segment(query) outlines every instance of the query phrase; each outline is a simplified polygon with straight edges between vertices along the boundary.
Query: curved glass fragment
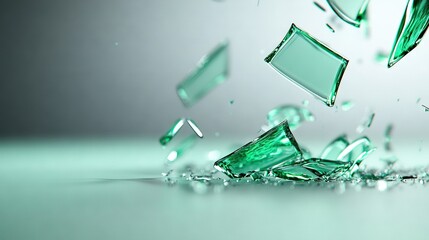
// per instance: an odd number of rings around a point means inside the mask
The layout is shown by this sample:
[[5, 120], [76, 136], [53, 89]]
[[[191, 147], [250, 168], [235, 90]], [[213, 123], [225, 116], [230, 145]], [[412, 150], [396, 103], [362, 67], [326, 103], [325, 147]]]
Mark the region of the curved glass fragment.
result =
[[404, 14], [399, 27], [392, 50], [389, 57], [388, 63], [388, 67], [390, 68], [410, 52], [419, 44], [429, 25], [429, 0], [409, 0]]
[[361, 22], [366, 18], [366, 12], [369, 1], [370, 0], [327, 0], [327, 1], [329, 5], [333, 10], [343, 21], [356, 27], [360, 27]]
[[[349, 145], [349, 141], [347, 139], [346, 135], [341, 135], [328, 144], [322, 152], [320, 156], [321, 159], [337, 159], [338, 157], [345, 148]], [[343, 159], [347, 162], [349, 162], [349, 159]]]

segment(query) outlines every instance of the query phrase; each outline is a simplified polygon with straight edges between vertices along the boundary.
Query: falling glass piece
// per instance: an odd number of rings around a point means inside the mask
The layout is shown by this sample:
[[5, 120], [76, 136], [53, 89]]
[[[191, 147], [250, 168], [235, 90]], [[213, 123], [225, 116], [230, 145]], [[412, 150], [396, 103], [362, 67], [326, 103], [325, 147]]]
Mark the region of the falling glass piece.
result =
[[390, 68], [416, 47], [419, 44], [429, 25], [429, 0], [408, 0], [407, 6], [399, 27], [392, 50], [389, 57], [388, 66]]
[[168, 161], [172, 162], [176, 160], [181, 157], [184, 153], [195, 145], [197, 139], [195, 135], [191, 135], [186, 138], [176, 147], [168, 154], [167, 159]]
[[177, 86], [177, 93], [179, 97], [183, 103], [186, 107], [190, 107], [207, 94], [213, 89], [217, 86], [225, 81], [227, 77], [228, 73], [228, 43], [221, 43], [214, 51], [203, 57], [197, 65], [197, 68], [184, 80]]
[[428, 107], [424, 105], [421, 106], [423, 107], [425, 112], [429, 112], [429, 107]]
[[375, 61], [378, 62], [383, 62], [387, 61], [389, 56], [388, 53], [387, 53], [383, 51], [378, 51], [375, 56]]
[[394, 125], [390, 124], [386, 127], [384, 134], [384, 148], [386, 151], [390, 151], [392, 150], [391, 143], [391, 136], [393, 128], [393, 126]]
[[358, 126], [356, 130], [358, 133], [362, 133], [365, 129], [370, 128], [370, 127], [372, 124], [373, 120], [375, 116], [375, 113], [371, 112], [363, 122], [362, 124]]
[[246, 177], [255, 172], [267, 170], [282, 164], [291, 164], [301, 159], [302, 154], [298, 144], [289, 128], [287, 121], [284, 121], [259, 137], [228, 155], [217, 161], [214, 165], [215, 168], [232, 178]]
[[335, 33], [335, 32], [334, 28], [327, 23], [326, 24], [327, 28], [333, 33]]
[[313, 1], [313, 4], [322, 11], [325, 12], [326, 12], [326, 9], [317, 2], [315, 1]]
[[303, 31], [293, 24], [290, 29], [280, 44], [265, 59], [274, 69], [297, 85], [315, 96], [326, 104], [331, 107], [334, 105], [335, 100], [342, 76], [349, 61], [333, 51], [307, 33]]
[[[347, 139], [346, 135], [341, 135], [335, 139], [325, 147], [325, 148], [320, 155], [320, 158], [323, 159], [337, 159], [338, 157], [345, 148], [349, 145], [349, 141]], [[346, 159], [347, 162], [349, 162], [349, 159]]]
[[336, 160], [341, 161], [347, 161], [353, 164], [350, 169], [350, 174], [352, 174], [359, 169], [359, 166], [363, 160], [367, 158], [369, 154], [376, 150], [376, 149], [371, 142], [367, 137], [362, 137], [357, 139], [347, 146], [339, 155]]
[[292, 131], [296, 129], [304, 122], [309, 121], [311, 122], [315, 120], [313, 115], [308, 109], [297, 106], [291, 105], [283, 105], [275, 108], [270, 111], [267, 115], [267, 121], [270, 128], [279, 124], [285, 120], [287, 120], [289, 127]]
[[170, 128], [164, 135], [160, 137], [159, 142], [164, 146], [168, 144], [178, 132], [181, 129], [185, 122], [185, 118], [181, 118], [177, 120], [176, 120]]
[[198, 137], [203, 138], [203, 134], [202, 132], [196, 124], [192, 119], [188, 119], [186, 120], [188, 124], [192, 129]]
[[356, 27], [360, 27], [361, 22], [366, 18], [366, 13], [369, 0], [327, 0], [327, 1], [329, 5], [333, 10], [343, 21]]
[[339, 161], [327, 160], [316, 158], [304, 160], [291, 165], [281, 166], [272, 170], [274, 176], [285, 179], [290, 180], [301, 180], [305, 181], [324, 180], [324, 181], [333, 180], [337, 179], [347, 174], [352, 166], [352, 163]]
[[354, 103], [350, 101], [343, 101], [341, 104], [341, 109], [344, 111], [348, 111], [352, 108], [354, 107]]

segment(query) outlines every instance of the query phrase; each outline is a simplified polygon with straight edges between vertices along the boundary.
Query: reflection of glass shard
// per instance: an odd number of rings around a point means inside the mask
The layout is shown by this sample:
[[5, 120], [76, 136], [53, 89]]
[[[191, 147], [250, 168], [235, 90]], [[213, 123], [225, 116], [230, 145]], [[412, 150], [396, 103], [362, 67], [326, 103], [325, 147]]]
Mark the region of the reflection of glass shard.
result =
[[360, 27], [361, 22], [366, 18], [366, 13], [369, 0], [327, 0], [328, 3], [335, 13], [344, 21], [356, 27]]
[[170, 128], [159, 140], [161, 144], [162, 145], [164, 146], [168, 144], [178, 132], [182, 127], [184, 125], [185, 119], [183, 118], [176, 120]]
[[390, 54], [388, 63], [388, 67], [391, 67], [400, 60], [407, 54], [411, 51], [419, 44], [429, 25], [429, 0], [409, 0], [404, 14], [400, 24], [393, 48]]
[[203, 134], [202, 132], [196, 124], [192, 119], [187, 119], [187, 122], [188, 124], [192, 129], [198, 137], [203, 138]]
[[286, 121], [284, 121], [278, 125], [254, 140], [216, 162], [215, 162], [214, 167], [232, 178], [236, 178], [248, 176], [255, 172], [267, 170], [282, 164], [291, 164], [301, 159], [302, 155], [301, 151]]
[[226, 80], [228, 73], [228, 43], [223, 43], [217, 47], [214, 51], [209, 54], [201, 59], [197, 66], [197, 69], [191, 73], [188, 77], [177, 86], [177, 93], [183, 103], [186, 107], [190, 107], [218, 85], [222, 83]]
[[298, 106], [288, 105], [283, 105], [277, 107], [273, 109], [267, 114], [267, 118], [268, 124], [271, 127], [275, 126], [279, 124], [285, 120], [287, 120], [290, 129], [293, 130], [297, 129], [303, 122], [308, 121], [314, 121], [315, 119], [312, 113], [308, 110], [304, 108]]
[[282, 41], [265, 59], [273, 68], [296, 84], [312, 94], [332, 108], [334, 104], [338, 88], [342, 77], [349, 60], [347, 60], [330, 49], [307, 33], [303, 31], [293, 24]]
[[171, 162], [176, 160], [181, 157], [184, 153], [195, 145], [196, 140], [196, 136], [195, 135], [191, 135], [186, 138], [173, 150], [168, 154], [167, 159], [167, 160]]

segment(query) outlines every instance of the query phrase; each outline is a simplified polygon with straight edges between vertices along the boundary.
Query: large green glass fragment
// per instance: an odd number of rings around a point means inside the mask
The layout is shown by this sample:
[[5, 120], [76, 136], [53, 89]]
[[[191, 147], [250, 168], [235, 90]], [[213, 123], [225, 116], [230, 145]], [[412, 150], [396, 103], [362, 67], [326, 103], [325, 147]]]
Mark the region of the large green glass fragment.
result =
[[394, 45], [389, 57], [388, 66], [390, 68], [407, 54], [411, 51], [419, 44], [429, 25], [429, 0], [408, 0], [407, 6], [399, 27], [397, 35], [395, 39]]
[[228, 45], [226, 42], [221, 44], [214, 50], [210, 53], [202, 58], [197, 65], [197, 67], [186, 79], [179, 83], [176, 90], [179, 97], [183, 103], [186, 107], [190, 107], [202, 98], [209, 92], [217, 86], [225, 81], [227, 77], [228, 73]]
[[164, 146], [168, 144], [183, 126], [186, 120], [185, 118], [181, 118], [176, 120], [169, 129], [164, 135], [160, 137], [159, 142]]
[[289, 128], [287, 121], [285, 121], [274, 127], [254, 140], [228, 155], [217, 161], [214, 165], [215, 168], [232, 178], [236, 178], [249, 176], [255, 172], [267, 170], [283, 164], [291, 164], [301, 159], [302, 155], [301, 151], [292, 133]]
[[360, 27], [361, 22], [366, 18], [366, 12], [369, 1], [370, 0], [327, 0], [328, 3], [335, 13], [344, 21], [356, 27]]
[[[346, 135], [341, 135], [335, 139], [330, 143], [325, 148], [322, 152], [320, 156], [321, 159], [337, 159], [338, 157], [345, 148], [349, 145], [349, 141], [347, 139]], [[347, 158], [347, 162], [349, 161]]]
[[267, 118], [268, 124], [271, 127], [275, 126], [279, 124], [285, 120], [287, 120], [290, 130], [294, 130], [300, 126], [303, 122], [308, 121], [314, 121], [315, 119], [312, 113], [307, 109], [302, 107], [290, 105], [283, 105], [277, 107], [273, 109], [267, 114]]
[[265, 59], [273, 68], [285, 77], [315, 96], [324, 102], [329, 106], [334, 106], [335, 100], [342, 76], [349, 61], [333, 51], [310, 35], [293, 24], [281, 42]]

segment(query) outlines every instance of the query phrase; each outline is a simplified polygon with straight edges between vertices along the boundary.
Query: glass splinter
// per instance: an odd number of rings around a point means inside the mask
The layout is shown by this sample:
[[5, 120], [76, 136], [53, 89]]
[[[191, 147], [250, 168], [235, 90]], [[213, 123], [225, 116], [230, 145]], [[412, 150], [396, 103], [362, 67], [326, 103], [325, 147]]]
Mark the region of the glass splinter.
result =
[[361, 125], [357, 127], [356, 131], [359, 133], [362, 133], [365, 129], [370, 128], [370, 127], [372, 124], [373, 120], [375, 116], [375, 113], [370, 113], [366, 119]]
[[342, 57], [296, 26], [292, 24], [291, 28], [282, 41], [265, 60], [268, 63], [277, 71], [285, 77], [312, 94], [329, 106], [333, 107], [342, 76], [348, 64], [348, 60]]
[[332, 26], [330, 26], [327, 22], [326, 25], [331, 32], [334, 33], [335, 33], [335, 31]]
[[176, 90], [179, 97], [183, 103], [186, 107], [190, 107], [202, 98], [217, 86], [225, 81], [227, 77], [228, 73], [228, 43], [222, 43], [213, 51], [206, 56], [201, 59], [197, 66], [197, 69], [192, 72], [186, 79], [179, 83]]
[[361, 23], [366, 17], [366, 12], [369, 1], [370, 0], [327, 0], [327, 1], [329, 5], [332, 9], [343, 21], [356, 27], [360, 27]]
[[255, 172], [268, 170], [277, 166], [284, 164], [291, 164], [301, 159], [302, 155], [301, 151], [292, 133], [289, 128], [287, 121], [285, 121], [274, 127], [254, 140], [228, 155], [217, 161], [214, 165], [215, 168], [232, 178], [237, 178], [249, 176]]
[[167, 159], [167, 160], [171, 162], [176, 160], [181, 157], [184, 153], [195, 145], [196, 140], [196, 136], [195, 135], [191, 135], [186, 138], [173, 150], [168, 154]]
[[429, 112], [429, 107], [428, 107], [424, 105], [421, 106], [423, 107], [425, 112]]
[[181, 118], [181, 119], [176, 120], [167, 132], [162, 136], [161, 136], [159, 140], [160, 144], [164, 146], [168, 144], [178, 132], [181, 129], [185, 122], [185, 118]]
[[292, 131], [298, 128], [303, 122], [308, 121], [313, 122], [315, 119], [313, 115], [308, 109], [297, 106], [289, 105], [282, 105], [271, 110], [267, 115], [267, 119], [269, 127], [275, 126], [279, 124], [285, 120], [287, 120], [289, 127]]
[[325, 12], [326, 12], [326, 9], [317, 2], [313, 1], [313, 4], [322, 11]]
[[362, 137], [357, 139], [347, 146], [339, 155], [336, 160], [345, 162], [346, 161], [353, 163], [350, 170], [349, 174], [352, 174], [359, 169], [359, 166], [363, 160], [367, 158], [369, 154], [370, 154], [377, 149], [372, 145], [372, 144], [370, 140], [366, 137]]
[[343, 101], [341, 104], [341, 109], [344, 111], [348, 111], [352, 108], [354, 107], [354, 103], [350, 101]]
[[198, 127], [195, 122], [191, 119], [188, 119], [186, 120], [188, 124], [192, 129], [198, 137], [203, 138], [203, 134], [202, 132]]
[[389, 57], [388, 66], [390, 68], [407, 54], [411, 51], [419, 44], [429, 25], [429, 0], [408, 0], [407, 6], [399, 27], [395, 40], [394, 45]]

